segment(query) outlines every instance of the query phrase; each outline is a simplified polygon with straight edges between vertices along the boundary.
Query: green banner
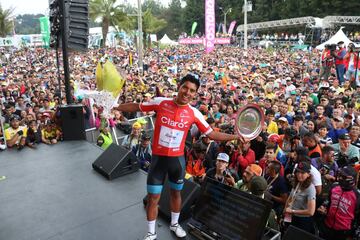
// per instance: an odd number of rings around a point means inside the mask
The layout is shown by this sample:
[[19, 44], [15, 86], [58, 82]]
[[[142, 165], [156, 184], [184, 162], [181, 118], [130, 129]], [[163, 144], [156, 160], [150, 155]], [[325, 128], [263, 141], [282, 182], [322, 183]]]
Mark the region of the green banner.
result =
[[191, 35], [191, 37], [194, 33], [197, 26], [197, 22], [193, 22], [192, 26]]
[[50, 35], [49, 22], [49, 18], [47, 17], [43, 17], [39, 18], [40, 22], [40, 26], [42, 37], [42, 38], [44, 45], [45, 48], [49, 48], [50, 42]]

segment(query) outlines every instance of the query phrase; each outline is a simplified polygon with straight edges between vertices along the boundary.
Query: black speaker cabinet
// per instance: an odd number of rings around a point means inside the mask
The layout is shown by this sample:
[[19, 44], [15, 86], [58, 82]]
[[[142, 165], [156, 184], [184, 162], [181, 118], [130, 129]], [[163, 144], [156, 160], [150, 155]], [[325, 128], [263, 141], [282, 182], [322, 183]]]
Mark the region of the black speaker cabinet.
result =
[[323, 239], [319, 237], [291, 225], [287, 228], [287, 229], [284, 235], [283, 240], [321, 240]]
[[[200, 193], [200, 187], [197, 183], [184, 179], [184, 186], [181, 192], [182, 203], [181, 214], [180, 212], [179, 222], [182, 222], [190, 218], [192, 213], [192, 207], [196, 202], [196, 200]], [[164, 184], [159, 203], [159, 213], [168, 220], [171, 220], [170, 197], [170, 186], [167, 178]], [[145, 196], [143, 200], [144, 205], [148, 204], [147, 203], [147, 196]]]
[[63, 137], [65, 141], [68, 140], [86, 140], [85, 126], [83, 110], [83, 106], [81, 105], [67, 105], [69, 106], [64, 106], [60, 107], [61, 120], [62, 124]]
[[92, 165], [93, 169], [102, 175], [109, 180], [111, 180], [124, 175], [135, 172], [140, 169], [140, 163], [137, 158], [135, 154], [127, 149], [121, 146], [119, 146], [113, 143], [98, 157]]

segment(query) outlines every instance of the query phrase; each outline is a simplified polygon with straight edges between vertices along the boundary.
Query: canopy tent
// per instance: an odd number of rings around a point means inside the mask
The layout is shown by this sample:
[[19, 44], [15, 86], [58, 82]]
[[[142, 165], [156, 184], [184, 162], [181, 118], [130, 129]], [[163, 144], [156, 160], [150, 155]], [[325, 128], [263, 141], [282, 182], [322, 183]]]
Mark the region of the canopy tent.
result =
[[[343, 41], [346, 47], [349, 43], [353, 43], [351, 40], [349, 40], [342, 30], [343, 27], [341, 27], [336, 34], [332, 36], [329, 40], [317, 46], [316, 49], [323, 50], [325, 47], [325, 45], [336, 44], [341, 41]], [[355, 44], [355, 42], [354, 45], [357, 46], [359, 46]]]
[[161, 44], [172, 45], [178, 45], [178, 43], [170, 39], [167, 35], [168, 34], [163, 34], [165, 35], [161, 38], [160, 42]]

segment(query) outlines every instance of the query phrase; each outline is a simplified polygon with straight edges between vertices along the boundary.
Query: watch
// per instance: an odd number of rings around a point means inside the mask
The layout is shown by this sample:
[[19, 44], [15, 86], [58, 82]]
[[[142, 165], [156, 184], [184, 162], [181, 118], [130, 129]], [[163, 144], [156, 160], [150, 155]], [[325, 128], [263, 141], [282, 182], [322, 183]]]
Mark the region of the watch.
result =
[[294, 210], [292, 208], [291, 213], [294, 214]]

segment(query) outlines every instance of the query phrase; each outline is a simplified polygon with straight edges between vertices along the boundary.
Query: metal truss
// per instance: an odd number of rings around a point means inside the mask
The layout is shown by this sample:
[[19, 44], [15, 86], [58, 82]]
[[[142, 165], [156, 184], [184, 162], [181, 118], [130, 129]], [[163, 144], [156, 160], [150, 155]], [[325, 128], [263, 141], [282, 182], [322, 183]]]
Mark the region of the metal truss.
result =
[[[360, 16], [328, 16], [323, 19], [314, 18], [314, 17], [309, 16], [307, 17], [295, 18], [280, 20], [271, 21], [256, 23], [246, 24], [249, 31], [259, 30], [263, 29], [278, 28], [289, 27], [294, 26], [305, 25], [310, 28], [316, 26], [316, 22], [321, 21], [323, 25], [322, 28], [331, 28], [335, 25], [344, 24], [353, 24], [360, 25]], [[239, 25], [237, 28], [237, 32], [244, 32], [244, 25]]]
[[326, 28], [330, 28], [334, 26], [335, 25], [343, 24], [352, 25], [360, 25], [360, 16], [328, 16], [323, 19], [325, 29]]
[[[249, 31], [256, 30], [274, 28], [288, 27], [289, 26], [307, 25], [310, 27], [314, 25], [315, 25], [315, 18], [310, 16], [306, 17], [296, 18], [281, 20], [270, 21], [264, 22], [247, 24], [247, 27]], [[239, 25], [237, 28], [237, 32], [243, 32], [244, 30], [244, 25]]]

